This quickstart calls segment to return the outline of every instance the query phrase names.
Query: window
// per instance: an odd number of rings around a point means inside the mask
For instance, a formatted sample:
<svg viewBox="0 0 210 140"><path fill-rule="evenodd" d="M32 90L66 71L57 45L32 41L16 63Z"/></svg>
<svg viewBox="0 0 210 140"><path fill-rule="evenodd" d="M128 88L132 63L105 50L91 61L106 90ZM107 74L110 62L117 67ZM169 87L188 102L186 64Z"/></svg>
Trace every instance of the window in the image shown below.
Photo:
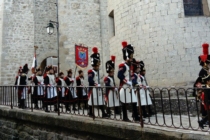
<svg viewBox="0 0 210 140"><path fill-rule="evenodd" d="M115 27L114 14L114 10L112 10L109 15L109 31L110 37L116 36L115 35Z"/></svg>
<svg viewBox="0 0 210 140"><path fill-rule="evenodd" d="M202 15L208 16L210 15L209 10L209 9L208 5L207 0L183 0L184 4L184 8L185 16L204 16Z"/></svg>
<svg viewBox="0 0 210 140"><path fill-rule="evenodd" d="M198 16L203 15L202 0L184 0L184 6L185 16Z"/></svg>

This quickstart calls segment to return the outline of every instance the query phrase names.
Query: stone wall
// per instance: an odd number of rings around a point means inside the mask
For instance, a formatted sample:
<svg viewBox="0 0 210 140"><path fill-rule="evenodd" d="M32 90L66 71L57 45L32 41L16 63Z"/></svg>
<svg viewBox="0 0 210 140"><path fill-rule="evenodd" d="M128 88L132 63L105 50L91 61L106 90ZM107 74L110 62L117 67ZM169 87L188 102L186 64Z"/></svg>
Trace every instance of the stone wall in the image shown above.
<svg viewBox="0 0 210 140"><path fill-rule="evenodd" d="M1 81L0 85L3 85L14 84L15 77L17 73L19 67L24 65L26 63L32 63L33 54L34 38L34 26L33 5L33 0L5 0L0 2L5 4L4 5L3 19L3 26L2 35L1 56Z"/></svg>
<svg viewBox="0 0 210 140"><path fill-rule="evenodd" d="M2 37L3 32L2 34L3 26L3 15L4 11L3 13L4 9L4 1L2 1L4 0L0 1L0 46L4 45L2 44L2 40L3 36ZM0 65L1 67L1 62L2 58L0 56ZM2 52L2 47L0 47L0 52ZM1 68L0 70L0 76L1 74ZM0 84L1 82L1 77L0 79Z"/></svg>
<svg viewBox="0 0 210 140"><path fill-rule="evenodd" d="M160 86L179 85L183 86L187 85L195 80L200 69L198 61L198 57L202 52L201 44L205 42L210 43L210 30L209 26L210 18L205 16L185 17L183 5L183 0L134 0L108 0L108 14L114 9L115 27L115 36L109 40L110 46L110 52L118 56L117 61L118 65L122 60L121 41L126 40L135 46L135 53L134 57L139 60L143 60L145 62L147 71L147 79L150 85L155 86Z"/></svg>
<svg viewBox="0 0 210 140"><path fill-rule="evenodd" d="M53 56L57 56L57 34L56 25L54 25L55 29L54 28L54 32L52 35L48 35L47 32L46 27L50 20L55 21L56 21L56 6L55 4L56 0L34 0L34 9L32 9L34 12L34 46L38 46L38 48L36 52L37 56L38 67L42 62L42 61L48 57Z"/></svg>
<svg viewBox="0 0 210 140"><path fill-rule="evenodd" d="M95 119L93 122L92 118L76 116L66 115L58 116L55 114L49 114L37 112L33 112L22 110L10 109L1 106L0 111L0 140L14 140L15 138L21 140L59 140L66 139L64 140L77 139L81 139L94 140L101 139L99 140L113 139L118 140L122 139L131 140L149 140L153 139L160 140L164 139L165 140L197 140L198 138L204 140L209 140L209 135L204 135L193 133L187 133L175 131L174 132L155 129L146 127L142 128L137 124L135 124L112 121L104 119Z"/></svg>

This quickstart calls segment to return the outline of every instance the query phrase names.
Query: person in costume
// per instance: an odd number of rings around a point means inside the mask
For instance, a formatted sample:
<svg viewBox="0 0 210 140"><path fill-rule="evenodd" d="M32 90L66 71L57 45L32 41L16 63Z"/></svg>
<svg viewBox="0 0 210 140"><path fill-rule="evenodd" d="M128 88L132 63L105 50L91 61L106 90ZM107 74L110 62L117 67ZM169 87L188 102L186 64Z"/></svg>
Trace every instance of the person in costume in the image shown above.
<svg viewBox="0 0 210 140"><path fill-rule="evenodd" d="M25 102L26 96L28 92L28 88L27 85L28 79L27 75L29 70L28 67L28 66L26 63L23 67L22 72L19 77L18 80L17 85L19 86L18 89L18 97L20 101L20 106L19 104L20 108L24 109L25 108L26 108Z"/></svg>
<svg viewBox="0 0 210 140"><path fill-rule="evenodd" d="M146 71L145 66L143 61L141 61L139 62L140 72L139 70L140 74L137 76L139 76L139 80L141 81L139 81L141 89L140 92L141 99L141 103L143 115L144 119L145 118L149 116L151 116L155 114L152 110L151 108L152 104L152 101L150 93L148 89L149 87L145 77ZM146 110L146 106L148 110L147 112Z"/></svg>
<svg viewBox="0 0 210 140"><path fill-rule="evenodd" d="M45 112L49 112L48 107L48 105L54 105L54 111L58 111L57 102L57 90L55 86L56 86L56 78L54 74L54 71L52 66L50 66L48 67L49 73L45 75L44 79L44 83L46 87L45 90L45 97L44 101L45 107Z"/></svg>
<svg viewBox="0 0 210 140"><path fill-rule="evenodd" d="M111 56L111 60L107 61L105 65L106 67L106 71L108 74L109 75L104 78L104 82L106 87L105 102L106 101L107 108L109 108L107 112L107 113L111 114L110 108L114 108L115 115L119 113L117 107L121 106L120 105L118 90L118 88L116 88L114 77L115 63L115 56Z"/></svg>
<svg viewBox="0 0 210 140"><path fill-rule="evenodd" d="M68 87L69 88L67 97L69 101L70 102L74 105L73 106L72 110L76 111L77 110L76 105L77 98L76 91L75 87L73 87L75 79L72 77L72 70L70 69L68 70L67 71L67 75L64 79L65 82Z"/></svg>
<svg viewBox="0 0 210 140"><path fill-rule="evenodd" d="M70 111L69 104L68 92L69 88L67 86L65 81L64 80L64 74L65 73L61 72L57 75L59 75L59 77L56 82L57 82L59 97L59 99L60 103L64 103L65 105L66 111Z"/></svg>
<svg viewBox="0 0 210 140"><path fill-rule="evenodd" d="M122 104L123 116L123 121L131 121L128 119L126 106L129 104L132 104L133 110L133 115L132 115L134 120L136 121L140 120L140 117L138 116L136 102L137 104L137 99L133 89L132 88L132 82L131 77L132 71L131 71L132 66L131 63L133 59L134 50L132 45L131 44L127 44L127 42L122 42L123 50L122 48L124 62L119 65L118 77L120 80L120 100Z"/></svg>
<svg viewBox="0 0 210 140"><path fill-rule="evenodd" d="M42 76L42 72L40 68L36 69L36 74L33 79L33 82L35 85L33 93L33 100L35 105L35 109L39 109L38 105L38 101L39 99L42 103L42 107L43 107L44 91L44 77Z"/></svg>
<svg viewBox="0 0 210 140"><path fill-rule="evenodd" d="M208 75L202 79L204 81L205 85L202 87L204 88L203 91L200 96L202 102L201 102L204 107L204 109L207 113L209 109L210 111L210 75ZM202 120L198 121L199 125L199 128L200 126L203 130L204 128L204 124L206 124L209 118L207 117L210 117L210 114L206 114L206 116L204 116L203 115Z"/></svg>
<svg viewBox="0 0 210 140"><path fill-rule="evenodd" d="M19 85L18 84L19 78L22 72L22 66L20 66L18 70L17 77L16 75L15 82L15 86ZM18 97L18 106L20 109L20 104L21 96L19 96L18 87L16 87L16 89Z"/></svg>
<svg viewBox="0 0 210 140"><path fill-rule="evenodd" d="M202 66L202 68L199 73L199 75L194 84L194 91L193 95L196 96L198 95L196 95L196 91L197 93L198 94L203 91L201 90L200 86L201 87L205 85L205 81L204 83L203 78L209 75L209 69L210 59L209 50L208 52L209 45L205 43L202 45L203 51L203 55L200 55L198 58L200 66ZM201 102L200 106L201 108L200 110L203 118L206 118L204 117L208 114L207 113L205 109L203 104ZM197 88L197 91L195 89ZM196 87L200 87L198 88Z"/></svg>
<svg viewBox="0 0 210 140"><path fill-rule="evenodd" d="M78 72L79 74L76 78L77 89L78 103L78 109L81 109L80 105L82 101L84 104L85 109L87 109L87 102L88 98L87 93L84 88L84 75L82 70L79 70Z"/></svg>
<svg viewBox="0 0 210 140"><path fill-rule="evenodd" d="M88 80L89 84L88 95L89 114L88 112L89 116L93 116L94 114L93 115L94 110L92 110L92 106L99 106L99 107L102 112L102 117L107 117L109 116L105 113L104 106L104 102L102 90L100 88L99 70L100 62L100 54L98 53L98 49L99 48L95 47L92 49L93 53L90 57L91 57L91 66L93 67L92 69L88 71Z"/></svg>

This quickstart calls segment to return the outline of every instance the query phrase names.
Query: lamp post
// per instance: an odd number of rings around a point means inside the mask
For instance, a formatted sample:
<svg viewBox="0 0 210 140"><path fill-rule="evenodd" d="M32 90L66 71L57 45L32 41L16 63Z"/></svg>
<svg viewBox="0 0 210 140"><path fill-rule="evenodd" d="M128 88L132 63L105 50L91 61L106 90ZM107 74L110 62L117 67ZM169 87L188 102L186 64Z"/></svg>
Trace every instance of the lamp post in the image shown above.
<svg viewBox="0 0 210 140"><path fill-rule="evenodd" d="M57 63L58 67L57 71L59 74L60 70L60 69L59 63L60 64L59 60L60 62L59 57L59 25L58 10L58 0L56 0L56 3L55 4L57 9L56 16L57 16L56 19L58 21L54 21L50 20L46 28L47 28L47 32L50 36L51 35L54 33L54 24L56 26L57 32L57 46L58 50L57 53L58 65Z"/></svg>

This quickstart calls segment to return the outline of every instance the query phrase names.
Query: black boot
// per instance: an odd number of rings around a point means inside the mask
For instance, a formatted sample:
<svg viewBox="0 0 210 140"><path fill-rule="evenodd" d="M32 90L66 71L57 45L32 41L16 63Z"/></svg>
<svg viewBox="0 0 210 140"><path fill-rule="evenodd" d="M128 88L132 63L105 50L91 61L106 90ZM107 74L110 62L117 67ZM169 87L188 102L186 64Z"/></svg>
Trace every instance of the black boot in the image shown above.
<svg viewBox="0 0 210 140"><path fill-rule="evenodd" d="M149 115L150 116L157 114L153 112L151 108L151 105L148 105L148 109Z"/></svg>
<svg viewBox="0 0 210 140"><path fill-rule="evenodd" d="M48 109L48 105L45 105L45 112L50 112Z"/></svg>
<svg viewBox="0 0 210 140"><path fill-rule="evenodd" d="M89 108L88 113L89 117L92 117L93 115L92 110L92 106L87 107Z"/></svg>
<svg viewBox="0 0 210 140"><path fill-rule="evenodd" d="M69 104L67 103L65 104L66 112L69 111L70 111Z"/></svg>
<svg viewBox="0 0 210 140"><path fill-rule="evenodd" d="M112 115L111 109L108 107L106 109L107 114Z"/></svg>
<svg viewBox="0 0 210 140"><path fill-rule="evenodd" d="M117 115L120 115L119 107L115 107L114 109L114 113Z"/></svg>
<svg viewBox="0 0 210 140"><path fill-rule="evenodd" d="M199 128L200 126L203 130L204 129L204 125L208 120L208 116L206 116L200 121L198 121L199 125Z"/></svg>
<svg viewBox="0 0 210 140"><path fill-rule="evenodd" d="M99 108L101 109L102 113L102 118L105 118L110 116L106 113L105 114L104 107L105 106L100 106Z"/></svg>
<svg viewBox="0 0 210 140"><path fill-rule="evenodd" d="M145 106L141 106L142 110L143 119L144 118L145 118L149 117L146 111L146 107Z"/></svg>
<svg viewBox="0 0 210 140"><path fill-rule="evenodd" d="M73 103L73 107L72 110L77 111L76 106L75 108L75 103Z"/></svg>
<svg viewBox="0 0 210 140"><path fill-rule="evenodd" d="M54 111L57 112L58 110L58 109L57 105L54 105Z"/></svg>
<svg viewBox="0 0 210 140"><path fill-rule="evenodd" d="M133 115L132 116L134 121L140 121L140 117L138 116L136 103L134 103L132 104L133 110Z"/></svg>
<svg viewBox="0 0 210 140"><path fill-rule="evenodd" d="M39 109L38 104L35 104L34 110L35 109Z"/></svg>
<svg viewBox="0 0 210 140"><path fill-rule="evenodd" d="M123 115L123 121L130 122L130 120L128 118L127 113L126 104L122 103L122 107Z"/></svg>

